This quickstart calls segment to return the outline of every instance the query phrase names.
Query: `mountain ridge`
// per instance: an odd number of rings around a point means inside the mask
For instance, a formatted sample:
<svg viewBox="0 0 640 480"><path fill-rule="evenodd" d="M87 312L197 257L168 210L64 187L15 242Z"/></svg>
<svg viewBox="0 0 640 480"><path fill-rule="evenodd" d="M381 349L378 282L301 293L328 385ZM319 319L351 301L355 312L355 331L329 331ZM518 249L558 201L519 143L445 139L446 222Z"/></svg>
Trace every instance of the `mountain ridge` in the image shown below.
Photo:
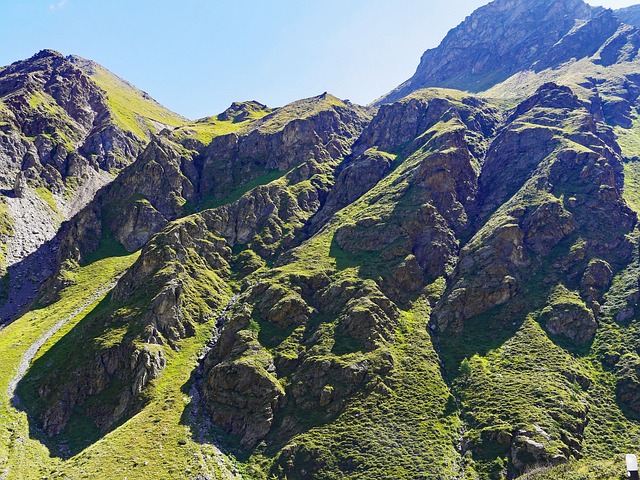
<svg viewBox="0 0 640 480"><path fill-rule="evenodd" d="M31 308L0 330L0 384L11 379L22 354L61 317L72 319L39 350L17 388L20 410L0 403L0 471L6 478L57 475L109 478L396 478L515 479L624 478L623 456L640 446L639 252L640 150L633 138L639 133L638 30L608 10L590 7L578 0L496 0L473 14L438 47L465 46L453 56L428 50L421 63L439 57L442 76L479 58L477 71L463 80L485 90L478 94L452 89L400 85L397 99L371 109L324 94L273 109L254 101L233 103L224 113L157 131L129 164L56 232L54 252L38 249L51 270L32 283L40 293ZM523 49L513 65L476 50L491 37L504 56ZM119 279L108 295L90 296L117 275ZM494 78L485 76L495 61L502 66ZM15 265L30 273L35 267L24 260ZM80 316L69 314L94 301Z"/></svg>
<svg viewBox="0 0 640 480"><path fill-rule="evenodd" d="M424 53L414 76L388 94L375 101L374 105L397 100L413 90L425 87L445 87L480 92L506 79L513 74L529 67L565 35L572 30L577 20L589 20L603 9L591 7L582 0L563 0L559 1L541 0L497 0L476 10L459 25L450 31L439 46Z"/></svg>

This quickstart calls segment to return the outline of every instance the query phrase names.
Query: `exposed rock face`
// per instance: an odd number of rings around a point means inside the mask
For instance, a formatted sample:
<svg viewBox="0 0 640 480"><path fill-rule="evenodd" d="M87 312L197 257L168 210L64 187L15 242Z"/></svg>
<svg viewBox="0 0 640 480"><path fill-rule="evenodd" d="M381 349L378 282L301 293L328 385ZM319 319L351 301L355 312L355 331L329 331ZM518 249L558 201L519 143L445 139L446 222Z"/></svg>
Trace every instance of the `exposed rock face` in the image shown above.
<svg viewBox="0 0 640 480"><path fill-rule="evenodd" d="M170 221L188 213L188 209L203 209L211 205L226 203L225 198L242 193L243 186L252 183L265 183L310 159L317 164L332 162L349 152L350 145L366 123L368 116L362 108L344 103L328 94L283 107L233 133L215 137L202 153L186 149L169 138L157 138L149 145L136 163L103 192L63 230L60 259L72 258L79 260L97 248L103 233L101 229L93 229L84 234L74 224L89 222L91 218L100 219L117 241L130 251L140 248ZM307 179L315 173L309 167L296 171Z"/></svg>
<svg viewBox="0 0 640 480"><path fill-rule="evenodd" d="M89 398L102 394L111 382L122 382L129 387L119 392L113 404L102 404L95 402L88 408L87 415L94 420L96 425L101 431L106 432L127 415L131 415L140 404L139 396L144 387L164 369L166 362L161 351L143 350L126 351L122 349L112 348L102 352L94 359L90 370L64 373L77 375L74 382L60 385L56 382L43 382L39 388L39 395L53 400L40 419L43 431L50 436L58 435L66 426L76 407L84 405Z"/></svg>
<svg viewBox="0 0 640 480"><path fill-rule="evenodd" d="M546 328L551 334L564 336L579 343L586 343L594 337L597 325L593 313L583 304L572 302L554 303L553 306L543 309L542 314L542 321L546 322Z"/></svg>
<svg viewBox="0 0 640 480"><path fill-rule="evenodd" d="M554 46L573 29L577 22L590 19L600 11L579 0L497 0L477 10L456 28L452 29L438 47L425 52L413 77L376 102L380 104L393 102L420 88L429 87L446 87L477 92L482 91L506 79L515 73L526 69L547 55L553 56ZM578 55L584 55L581 49L591 49L588 45L580 48ZM563 54L569 50L562 48Z"/></svg>
<svg viewBox="0 0 640 480"><path fill-rule="evenodd" d="M15 197L22 197L29 185L55 198L63 215L71 215L90 199L98 188L109 181L108 171L120 168L133 160L140 150L142 142L119 129L106 133L112 119L105 95L100 88L68 60L56 52L45 50L28 60L17 62L3 69L0 75L0 93L2 126L0 134L0 187L14 188ZM13 234L16 238L11 242L11 250L22 250L22 255L13 255L9 264L21 259L51 237L51 233L37 222L26 223L26 229L15 228ZM60 225L60 213L39 207L52 223ZM41 238L34 248L25 240L36 231ZM91 186L87 192L83 185Z"/></svg>
<svg viewBox="0 0 640 480"><path fill-rule="evenodd" d="M271 162L282 161L283 178L278 182L256 188L236 201L171 223L145 247L139 259L112 291L111 310L104 315L107 328L125 324L130 333L103 354L124 358L147 358L152 351L155 356L144 361L118 365L117 377L96 368L89 359L84 360L75 376L96 387L76 392L76 380L54 374L50 382L64 385L55 392L45 389L39 392L48 403L57 403L57 393L65 392L69 399L64 405L64 415L55 408L47 408L41 420L47 431L57 433L64 428L74 407L102 394L107 389L118 392L119 403L87 415L107 431L116 420L103 421L98 415L111 419L119 419L136 411L143 403L139 394L164 368L163 348L179 348L180 340L194 335L196 325L214 318L214 313L228 298L228 289L223 282L232 275L231 266L243 262L233 256L231 247L243 243L267 259L297 242L305 223L320 208L332 183L330 175L360 127L360 109L343 106L319 105L326 97L291 107L299 109L295 128L284 125L267 133L281 117L265 118L259 127L265 132L241 137L234 135L223 165L234 164L231 154L247 141L256 147L254 153ZM195 200L195 187L182 173L191 174L189 153L168 140L158 139L153 141L136 163L97 197L96 201L69 224L61 251L91 252L96 249L106 224L115 238L128 248L136 249L181 213L182 202L174 196L165 196L168 190ZM215 420L235 434L243 435L242 445L250 449L267 434L284 391L271 372L272 366L267 353L255 339L242 333L232 350L237 362L227 357L223 365L212 365L214 379L204 384L217 386L206 394L228 414L216 413ZM269 317L275 324L291 321L282 317L296 313L295 321L303 323L306 319L302 300L289 297L279 302ZM134 215L111 217L101 212L114 212L125 191L136 199L128 208ZM269 146L283 144L280 157L267 157ZM131 315L123 316L118 305L138 305ZM305 119L307 106L320 110ZM218 157L206 157L196 161L213 163ZM144 173L142 177L128 174L130 170ZM246 263L239 270L253 272ZM327 147L319 138L326 135ZM331 132L331 124L339 130Z"/></svg>
<svg viewBox="0 0 640 480"><path fill-rule="evenodd" d="M606 130L596 130L589 114L567 88L544 85L536 95L519 106L511 117L510 124L495 140L486 157L479 183L479 221L485 224L462 251L452 286L438 307L436 315L441 329L461 329L465 319L478 315L515 297L532 273L539 269L544 270L545 259L560 242L567 241L577 232L586 240L587 255L605 255L618 261L628 260L631 252L622 232L630 232L637 219L621 198L619 175L621 160ZM559 329L561 325L573 324L576 329L589 325L583 332L585 340L595 332L595 324L590 312L586 311L585 318L568 313L566 318L553 317L551 329ZM567 142L545 130L548 116L557 115L554 121L567 126ZM602 237L602 225L608 225L608 231L621 231L618 236ZM529 177L517 177L513 169L529 173ZM588 150L579 150L572 147L576 143L589 146ZM543 145L542 150L525 147L537 142ZM571 279L573 274L567 266L560 270ZM504 141L519 149L515 151L505 148ZM577 331L567 332L569 336L582 335ZM539 121L541 111L545 109L544 120ZM564 203L557 201L560 196L564 197ZM509 160L514 157L519 159L514 163Z"/></svg>
<svg viewBox="0 0 640 480"><path fill-rule="evenodd" d="M27 183L23 172L19 172L16 176L13 189L14 196L20 198L24 196L27 187Z"/></svg>
<svg viewBox="0 0 640 480"><path fill-rule="evenodd" d="M192 379L193 408L223 432L221 444L262 477L313 478L514 478L538 466L551 467L599 452L628 446L630 435L612 440L620 424L637 428L629 412L640 412L640 391L637 323L640 295L636 213L627 205L637 202L636 165L623 161L622 129L635 129L640 80L635 72L639 33L610 13L575 0L497 0L472 15L435 50L426 53L416 77L393 94L412 93L373 112L326 94L272 110L257 102L235 103L222 114L162 132L92 203L66 224L60 236L59 265L75 267L101 248L119 243L126 251L143 250L96 313L43 356L40 376L25 376L24 383L35 394L26 408L39 412L36 425L49 435L71 435L80 416L105 433L143 408L157 379L185 345L193 348L208 328L211 334ZM441 89L412 90L423 82L449 81L469 89L483 89L515 73L501 85L513 88L508 102L491 102L464 92ZM571 87L545 81L558 75L572 77ZM33 185L27 183L23 200L31 198ZM577 74L580 65L595 69Z"/></svg>
<svg viewBox="0 0 640 480"><path fill-rule="evenodd" d="M575 26L536 61L532 65L533 71L540 71L558 66L570 61L574 61L594 55L618 30L621 23L611 10L606 10L593 16L590 20L583 23L577 17Z"/></svg>
<svg viewBox="0 0 640 480"><path fill-rule="evenodd" d="M552 456L550 456L546 449L544 444L526 436L530 432L522 432L516 438L512 445L511 457L514 467L520 470L524 470L527 466L534 465L556 465L568 462L569 452L568 448L564 453L557 453Z"/></svg>
<svg viewBox="0 0 640 480"><path fill-rule="evenodd" d="M624 137L633 126L633 120L637 113L637 100L640 92L637 72L640 42L640 34L637 28L621 22L613 11L607 10L597 13L588 21L580 22L541 58L527 69L513 75L506 80L491 87L485 94L492 98L500 97L529 96L543 83L551 81L569 86L588 107L596 120L605 120L608 124L620 127L615 133L620 137ZM626 146L623 140L621 145Z"/></svg>
<svg viewBox="0 0 640 480"><path fill-rule="evenodd" d="M636 5L632 6L615 10L615 14L619 19L628 24L640 28L640 6Z"/></svg>
<svg viewBox="0 0 640 480"><path fill-rule="evenodd" d="M492 107L468 97L437 97L436 92L423 92L396 105L382 108L354 146L354 153L342 164L335 185L313 221L316 234L309 242L277 258L276 269L262 276L241 295L236 309L231 312L232 319L221 332L219 341L205 360L203 400L214 421L239 439L243 448L253 448L258 442L275 437L289 437L305 430L303 419L290 413L321 411L329 418L334 418L347 406L357 392L374 388L375 380L389 374L395 361L389 352L401 315L395 302L404 302L421 291L428 279L443 275L448 261L455 257L458 247L454 232L468 226L464 209L473 199L477 186L478 161L471 152L483 152L485 137L491 135L497 119ZM322 267L323 258L306 264L305 255L315 255L312 245L317 236L333 243L331 256L380 256L384 273L377 281L340 274L341 268ZM252 370L251 377L270 379L288 385L281 390L272 387L260 389L259 401L252 407L231 399L239 394L235 380L239 364ZM398 202L398 216L375 215L380 205ZM273 338L250 335L252 322L273 333ZM398 178L392 181L390 171L398 151L405 160L395 167ZM307 453L287 452L287 462L296 463ZM402 117L408 119L406 130L397 128ZM248 246L263 255L268 254L249 241ZM276 345L269 357L263 345ZM395 187L381 187L388 180ZM316 462L314 454L304 462ZM225 208L212 210L213 216ZM445 162L450 168L442 173ZM338 216L334 212L346 206ZM262 414L257 419L258 404Z"/></svg>
<svg viewBox="0 0 640 480"><path fill-rule="evenodd" d="M268 433L273 423L274 413L282 403L285 395L283 388L272 373L275 369L272 358L249 332L243 331L237 333L236 341L230 344L231 350L226 350L226 344L220 347L216 356L207 360L210 365L203 389L203 393L208 403L215 403L216 407L212 413L213 420L229 432L241 437L240 444L247 449L255 447Z"/></svg>
<svg viewBox="0 0 640 480"><path fill-rule="evenodd" d="M482 157L486 148L485 138L491 136L496 125L496 110L475 98L464 97L460 106L455 105L454 95L448 96L453 92L441 91L432 91L414 95L392 105L383 105L372 121L365 129L353 148L353 153L339 168L335 186L330 193L325 206L314 222L318 224L326 220L340 209L356 200L375 185L404 159L415 153L432 139L438 133L429 130L440 121L455 123L459 122L460 127L459 136L453 143L454 147L464 146L476 161ZM474 190L477 173L467 170L465 182L472 184L468 188ZM461 197L474 197L475 191L460 192ZM444 134L440 141L444 144L449 138ZM442 178L432 178L434 184L442 181ZM469 164L468 169L478 168L472 165L473 161Z"/></svg>
<svg viewBox="0 0 640 480"><path fill-rule="evenodd" d="M152 121L143 114L131 113L128 105L116 104L124 88L130 102L153 107L158 115L164 115L174 123L184 120L160 106L149 97L96 64L76 57L65 57L55 51L44 50L30 59L13 63L0 71L0 188L11 193L6 197L7 215L14 220L10 234L2 235L0 250L7 250L6 261L0 262L0 274L5 275L7 266L11 271L10 278L0 286L0 321L10 320L18 309L33 299L39 283L45 280L39 276L31 282L25 282L25 277L35 277L28 272L36 257L43 266L42 271L52 273L51 248L56 249L45 242L52 240L61 223L83 208L102 186L110 182L115 174L135 159L148 141L149 130L146 125ZM127 124L120 118L128 112L134 120ZM96 81L89 66L101 75ZM31 260L21 265L29 255Z"/></svg>
<svg viewBox="0 0 640 480"><path fill-rule="evenodd" d="M19 171L34 185L49 188L53 193L60 194L69 187L67 178L74 177L73 191L89 177L102 176L107 172L119 169L131 162L141 150L143 141L113 125L114 118L104 91L68 59L54 51L44 50L30 59L12 64L4 69L0 75L0 96L2 100L3 131L0 157L5 184L13 179Z"/></svg>

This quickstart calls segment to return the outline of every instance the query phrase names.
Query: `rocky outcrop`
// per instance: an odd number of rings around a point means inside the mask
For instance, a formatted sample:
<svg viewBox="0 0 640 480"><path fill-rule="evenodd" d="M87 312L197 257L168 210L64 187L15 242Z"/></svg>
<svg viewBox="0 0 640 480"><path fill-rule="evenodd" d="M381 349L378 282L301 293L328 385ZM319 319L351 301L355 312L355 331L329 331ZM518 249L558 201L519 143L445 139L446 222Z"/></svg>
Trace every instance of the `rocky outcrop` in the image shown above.
<svg viewBox="0 0 640 480"><path fill-rule="evenodd" d="M244 449L251 449L267 435L273 423L275 413L284 401L285 391L274 374L275 368L272 358L260 344L252 333L245 330L236 333L236 338L231 341L224 339L215 356L209 357L204 364L207 372L202 394L207 405L215 404L212 414L212 419L229 433L241 437L240 443ZM231 351L226 348L226 341L231 347Z"/></svg>
<svg viewBox="0 0 640 480"><path fill-rule="evenodd" d="M629 7L618 9L614 12L617 17L625 23L640 28L640 6L634 5Z"/></svg>
<svg viewBox="0 0 640 480"><path fill-rule="evenodd" d="M452 29L438 47L425 52L413 77L376 102L380 104L394 102L418 89L426 87L445 87L477 92L485 90L518 72L527 69L546 55L554 57L554 48L568 33L578 37L574 30L575 25L596 15L601 10L589 6L581 0L534 0L496 0L477 10L456 28ZM582 45L576 41L581 56L584 50L592 50L591 44ZM568 51L564 48L560 51L564 54Z"/></svg>
<svg viewBox="0 0 640 480"><path fill-rule="evenodd" d="M280 413L284 408L312 412L320 409L332 418L341 411L350 397L366 385L367 380L390 370L394 362L388 353L380 358L380 346L393 338L393 326L397 324L399 311L374 285L341 281L327 284L328 278L313 277L265 279L247 291L238 307L231 312L232 320L225 326L217 343L205 360L203 398L204 404L213 421L230 434L238 436L241 446L249 451L277 429L279 435L288 436L300 431L302 419L288 413ZM268 353L263 344L280 343L280 332L303 329L323 315L338 319L335 335L344 339L346 351L334 346L334 356L318 356L318 350L325 349L327 331L322 325L312 334L304 335L307 339L297 351L279 347ZM253 328L264 323L273 325L274 339L263 339ZM286 418L274 424L277 414ZM293 288L282 287L293 282ZM365 355L353 356L362 351Z"/></svg>
<svg viewBox="0 0 640 480"><path fill-rule="evenodd" d="M581 298L573 292L570 292L560 285L552 294L548 305L541 311L540 320L545 326L548 332L554 335L561 335L569 339L577 342L583 344L593 339L596 332L597 325L593 311L589 309Z"/></svg>
<svg viewBox="0 0 640 480"><path fill-rule="evenodd" d="M250 119L262 113L269 113L273 110L256 101L247 101L245 102L233 102L229 108L217 116L218 119L224 121L231 121L234 123L240 123Z"/></svg>
<svg viewBox="0 0 640 480"><path fill-rule="evenodd" d="M611 284L613 277L613 269L609 263L600 259L594 259L589 262L580 283L580 289L581 295L588 303L594 311L594 315L598 315L600 311L600 303L602 303L604 294Z"/></svg>
<svg viewBox="0 0 640 480"><path fill-rule="evenodd" d="M616 364L615 369L617 378L616 389L617 398L629 409L636 413L640 412L640 359L635 351L634 352L623 355Z"/></svg>
<svg viewBox="0 0 640 480"><path fill-rule="evenodd" d="M45 187L55 193L62 194L66 187L72 194L87 178L120 169L132 161L141 150L144 141L114 125L115 119L104 91L69 59L54 51L44 50L30 59L15 63L5 68L0 76L0 94L3 104L3 115L7 121L3 125L3 142L7 147L0 157L13 163L4 163L2 168L4 176L14 176L19 170L33 185ZM74 177L73 187L67 184L67 177Z"/></svg>
<svg viewBox="0 0 640 480"><path fill-rule="evenodd" d="M23 172L19 172L16 176L13 189L13 193L15 197L21 198L25 195L25 191L27 187L26 179Z"/></svg>
<svg viewBox="0 0 640 480"><path fill-rule="evenodd" d="M537 441L530 437L535 433L524 431L520 431L511 444L511 461L516 469L523 471L528 467L534 465L557 465L568 462L570 455L569 449L565 447L565 451L551 454L547 451L547 447L544 442ZM547 434L547 440L549 439Z"/></svg>
<svg viewBox="0 0 640 480"><path fill-rule="evenodd" d="M129 251L139 249L169 222L190 212L231 202L249 188L245 185L265 184L289 171L300 176L300 180L310 178L318 171L317 165L333 163L349 151L349 147L368 119L366 112L360 107L342 102L329 94L288 105L245 126L238 132L215 137L201 153L187 149L171 140L171 133L155 139L132 166L106 189L61 232L62 244L59 255L60 264L66 259L80 260L99 246L103 230L89 230L85 236L75 225L97 219L107 228L111 235ZM314 203L310 197L305 203ZM261 219L263 214L252 218Z"/></svg>
<svg viewBox="0 0 640 480"><path fill-rule="evenodd" d="M464 146L477 161L484 155L487 144L486 139L492 136L497 123L497 110L489 104L470 96L463 97L461 101L450 92L435 90L424 90L391 105L383 105L353 146L353 152L339 168L337 174L336 185L331 191L324 207L314 220L315 224L320 225L325 222L335 213L361 196L373 187L394 168L438 136L433 128L440 122L458 122L461 127L458 138L451 142L455 147ZM450 140L444 134L438 141L443 144ZM435 184L442 181L442 178L435 177L431 180ZM475 196L474 192L466 192L466 196ZM475 179L466 178L467 182L475 183ZM475 172L466 174L475 177Z"/></svg>
<svg viewBox="0 0 640 480"><path fill-rule="evenodd" d="M481 314L514 298L535 270L544 270L554 249L577 232L586 240L588 255L599 257L612 254L623 262L630 258L631 250L623 234L604 238L601 234L604 224L609 231L630 232L637 219L622 200L619 176L621 160L607 130L597 130L589 114L564 86L544 85L537 95L521 104L512 115L511 124L496 138L488 152L479 181L480 187L477 222L485 224L463 249L448 293L438 307L436 315L441 329L461 329L465 319ZM568 313L565 319L553 315L552 329L562 330L561 325L588 326L581 341L593 335L596 326L590 311L585 311L584 316ZM545 122L536 121L538 109L554 106L554 98L558 104L556 124L567 122L566 139L546 131ZM506 143L522 149L523 155L509 155ZM583 272L569 273L566 268L563 273L572 281ZM542 143L543 149L526 148L534 142ZM527 177L514 175L514 168L526 173ZM587 146L588 150L573 148L576 143ZM567 332L570 337L582 334ZM554 110L546 110L550 116Z"/></svg>
<svg viewBox="0 0 640 480"><path fill-rule="evenodd" d="M491 134L496 121L494 110L483 102L425 91L397 105L382 108L354 146L354 152L343 164L325 201L316 203L321 212L311 219L314 234L308 242L277 257L274 269L261 275L241 296L237 307L205 361L203 402L212 419L226 431L237 436L244 449L252 449L259 441L271 442L273 438L289 438L309 428L302 417L292 412L322 412L326 418L335 418L359 392L374 388L375 383L389 374L395 363L388 346L394 342L401 315L396 302L406 302L422 291L429 279L444 275L447 263L455 257L458 246L455 233L469 226L464 211L475 195L479 162L471 151L481 153L486 136ZM265 378L264 369L272 381L284 386L276 400L276 390L260 379L261 398L252 405L228 400L238 395L237 362L254 369L244 376ZM323 266L324 258L310 261L307 256L316 257L314 242L331 243L330 257L335 255L337 267ZM372 280L365 269L357 277L341 270L367 261L373 256L381 259ZM241 202L200 214L213 219ZM380 205L396 205L395 215L380 215ZM246 246L268 258L261 245L249 241ZM404 158L391 169L395 155L385 151L401 151ZM208 224L220 232L227 232L220 223ZM408 120L406 130L397 128L403 117ZM256 410L264 412L256 418Z"/></svg>
<svg viewBox="0 0 640 480"><path fill-rule="evenodd" d="M50 436L58 435L66 426L77 407L83 406L88 399L99 397L112 382L123 382L129 387L121 390L111 402L105 403L94 401L92 405L86 409L85 415L94 421L101 432L106 432L128 415L133 413L143 405L139 395L152 379L156 378L166 365L166 361L161 351L148 349L125 351L121 349L109 349L100 353L88 371L75 371L75 382L58 383L65 376L58 377L51 383L45 381L38 387L38 395L51 401L39 418L43 431Z"/></svg>
<svg viewBox="0 0 640 480"><path fill-rule="evenodd" d="M555 44L538 60L533 63L532 69L537 72L559 66L567 62L579 60L594 55L618 30L621 23L612 10L605 10L593 16L589 21L583 22L577 21L574 27Z"/></svg>
<svg viewBox="0 0 640 480"><path fill-rule="evenodd" d="M195 324L209 321L226 300L228 293L220 277L228 270L227 259L231 253L222 240L214 237L195 222L184 222L170 230L158 244L148 246L138 262L122 277L114 288L104 309L94 323L83 324L65 342L91 342L91 346L80 353L75 349L62 346L62 357L71 357L70 361L56 370L49 370L46 378L33 379L27 374L24 381L27 385L34 381L38 383L37 393L44 408L38 420L46 433L54 436L66 429L70 418L81 407L84 415L104 433L110 430L119 422L136 413L146 403L145 390L153 379L157 378L166 366L165 348L178 348L181 340L195 334ZM203 252L202 256L196 255L195 250Z"/></svg>

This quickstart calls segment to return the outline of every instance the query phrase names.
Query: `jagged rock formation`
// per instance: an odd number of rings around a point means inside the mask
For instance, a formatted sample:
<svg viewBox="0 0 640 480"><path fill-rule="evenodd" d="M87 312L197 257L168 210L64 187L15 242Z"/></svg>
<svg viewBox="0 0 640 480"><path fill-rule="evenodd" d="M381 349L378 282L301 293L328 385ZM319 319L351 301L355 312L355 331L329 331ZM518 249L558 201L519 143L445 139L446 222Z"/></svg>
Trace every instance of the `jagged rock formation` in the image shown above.
<svg viewBox="0 0 640 480"><path fill-rule="evenodd" d="M84 470L95 453L108 452L140 425L148 431L169 420L193 435L170 441L189 450L167 444L166 455L205 460L211 438L252 478L561 478L569 478L586 468L612 479L617 466L606 459L635 447L640 433L640 351L638 344L640 257L637 213L640 209L640 152L634 139L638 129L638 31L618 13L589 6L578 0L497 0L472 15L434 50L426 52L415 77L385 98L379 108L360 107L325 94L273 110L255 101L233 103L225 112L158 133L130 165L59 231L55 273L42 290L41 302L65 302L65 291L93 261L140 250L139 255L101 305L38 358L17 388L32 423L45 434L44 440L70 457L100 438L82 459ZM29 177L15 181L16 197L29 201ZM418 89L433 84L485 91L481 96L444 88ZM94 74L100 67L74 59L73 63ZM167 393L171 382L181 402Z"/></svg>
<svg viewBox="0 0 640 480"><path fill-rule="evenodd" d="M261 112L256 118L239 121L219 120L211 122L211 143L194 150L188 126L155 139L133 165L64 229L61 258L73 258L79 261L98 247L104 229L130 251L140 248L168 222L193 211L219 204L241 195L246 185L268 182L310 159L323 164L348 153L348 141L359 131L366 116L363 109L340 101L333 96L324 95L283 107L268 115L270 110L263 106L251 105L250 113ZM246 113L237 113L238 103L218 117L246 118Z"/></svg>
<svg viewBox="0 0 640 480"><path fill-rule="evenodd" d="M439 46L424 53L413 77L376 102L378 104L393 102L420 88L429 87L444 87L479 92L505 80L517 72L525 70L556 51L569 52L563 48L557 49L561 39L572 32L575 26L596 16L602 9L591 7L581 0L497 0L477 10L456 28L451 30ZM582 48L589 49L588 43Z"/></svg>
<svg viewBox="0 0 640 480"><path fill-rule="evenodd" d="M246 192L241 199L167 224L144 248L141 257L115 288L104 323L76 335L103 338L112 330L127 329L118 342L96 350L103 357L146 359L142 368L135 362L105 371L88 359L77 362L74 377L89 386L81 395L70 393L77 383L63 369L39 379L43 428L53 435L63 431L77 404L95 403L117 383L119 401L107 409L82 411L105 431L145 405L141 393L166 365L165 348L175 349L227 302L230 284L240 291L219 330L217 343L203 361L202 402L212 421L250 451L260 443L285 445L275 457L271 473L297 478L303 463L329 475L332 432L324 431L327 447L310 447L318 438L315 423L304 419L318 411L329 424L364 421L352 415L363 398L373 398L381 406L393 401L385 386L399 372L402 320L421 305L433 306L432 325L447 349L455 349L471 321L498 307L491 324L521 325L514 342L536 341L554 353L556 348L545 334L581 345L593 340L601 314L601 304L615 272L632 262L633 248L625 236L633 230L637 218L622 200L622 168L620 152L610 128L599 122L569 88L548 84L503 117L496 108L475 97L445 90L422 91L380 109L358 137L342 134L353 152L340 165L330 157L307 160L273 182ZM503 409L500 429L486 441L481 433L495 425L471 418L465 448L485 462L484 442L499 437L500 446L489 460L505 455L517 472L537 463L559 464L581 454L588 412L576 404L570 415L557 415L558 403L540 412L522 384L523 400L516 410ZM589 389L590 376L559 349L551 394L571 391L571 381ZM453 392L467 409L477 409L478 398L491 398L481 377L466 372L453 383ZM443 414L450 433L455 420L444 414L446 395L435 401L433 423ZM374 454L338 468L345 474L369 466ZM446 390L441 373L431 375L427 389ZM537 413L531 423L514 420L523 408ZM440 370L431 356L422 360L421 368ZM304 121L310 125L326 123L323 112ZM325 107L334 118L349 118L335 106ZM171 144L165 139L155 141L146 153ZM404 435L416 435L411 426L395 423ZM619 388L624 399L631 398L628 380ZM217 136L203 152L229 141ZM358 443L342 447L345 455L360 448ZM323 98L305 104L314 112ZM63 405L56 399L59 391L68 399ZM399 450L393 459L405 462ZM423 337L427 351L434 347ZM338 123L336 132L348 131Z"/></svg>
<svg viewBox="0 0 640 480"><path fill-rule="evenodd" d="M210 320L229 294L224 282L232 274L231 265L241 265L241 270L251 272L265 262L258 255L232 254L232 247L243 243L267 259L296 244L306 221L317 211L331 186L330 175L367 119L364 109L338 101L335 97L324 95L282 108L260 120L241 135L234 133L214 138L202 155L192 151L192 157L178 156L185 149L167 139L156 138L132 168L141 168L145 175L122 175L122 181L137 182L123 185L119 179L106 189L69 226L77 237L67 236L62 245L62 252L67 244L86 255L92 252L90 243L81 243L85 237L99 244L102 228L108 229L116 239L132 250L147 242L151 236L181 214L185 199L175 200L183 194L194 204L207 197L218 200L268 169L285 176L277 182L254 189L239 200L172 223L144 249L140 260L123 278L113 291L111 313L105 315L108 330L125 325L128 332L118 343L105 350L95 360L88 356L73 376L63 370L44 383L39 394L55 408L45 407L42 417L43 429L54 436L64 428L75 407L109 389L113 395L114 384L123 385L114 409L86 413L103 430L107 430L141 405L136 395L159 375L165 363L162 346L178 348L180 340L193 335L197 324ZM121 219L95 213L124 206L123 191L135 198L136 204L146 204L160 219L156 225L138 213L139 224L120 223ZM230 176L244 174L245 178L232 185L213 176L206 182L200 179L194 164L209 165L202 170L221 170ZM134 302L140 306L123 317L121 306ZM75 390L79 382L90 387ZM125 364L129 358L143 359ZM151 176L152 167L159 175Z"/></svg>
<svg viewBox="0 0 640 480"><path fill-rule="evenodd" d="M52 239L63 220L70 218L91 200L100 187L110 182L116 173L134 160L147 143L151 132L156 133L156 127L165 127L158 120L174 125L182 124L185 120L160 106L149 97L101 67L78 57L65 57L53 50L44 50L31 58L0 69L0 187L6 208L4 221L12 228L2 236L3 247L0 253L0 272L4 275L7 267L16 264L35 252L47 241ZM20 297L19 290L29 290L24 278L30 273L14 271L10 282L1 286L2 297L11 300ZM6 309L9 313L16 305L10 305ZM3 321L11 316L2 314Z"/></svg>
<svg viewBox="0 0 640 480"><path fill-rule="evenodd" d="M616 16L621 19L625 23L640 28L640 5L634 5L629 7L619 9L615 11Z"/></svg>

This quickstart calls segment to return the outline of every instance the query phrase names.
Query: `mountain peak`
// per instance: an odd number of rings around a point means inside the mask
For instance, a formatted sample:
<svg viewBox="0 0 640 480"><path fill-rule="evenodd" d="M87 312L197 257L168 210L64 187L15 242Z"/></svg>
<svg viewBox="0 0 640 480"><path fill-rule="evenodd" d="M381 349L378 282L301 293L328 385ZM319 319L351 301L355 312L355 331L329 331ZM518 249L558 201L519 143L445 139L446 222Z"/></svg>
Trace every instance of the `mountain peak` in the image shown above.
<svg viewBox="0 0 640 480"><path fill-rule="evenodd" d="M263 112L270 112L271 110L265 105L253 100L249 101L233 102L230 107L220 114L218 115L218 119L224 121L232 121L236 123L242 122L248 119L255 117Z"/></svg>
<svg viewBox="0 0 640 480"><path fill-rule="evenodd" d="M394 101L417 89L431 86L452 88L474 92L480 92L506 79L515 73L529 67L547 52L580 22L589 20L603 9L592 7L580 0L496 0L470 14L459 26L450 31L438 47L424 53L414 76L375 103L380 104Z"/></svg>
<svg viewBox="0 0 640 480"><path fill-rule="evenodd" d="M43 49L31 57L29 60L37 60L50 57L55 58L64 58L64 55L57 51L52 49Z"/></svg>

